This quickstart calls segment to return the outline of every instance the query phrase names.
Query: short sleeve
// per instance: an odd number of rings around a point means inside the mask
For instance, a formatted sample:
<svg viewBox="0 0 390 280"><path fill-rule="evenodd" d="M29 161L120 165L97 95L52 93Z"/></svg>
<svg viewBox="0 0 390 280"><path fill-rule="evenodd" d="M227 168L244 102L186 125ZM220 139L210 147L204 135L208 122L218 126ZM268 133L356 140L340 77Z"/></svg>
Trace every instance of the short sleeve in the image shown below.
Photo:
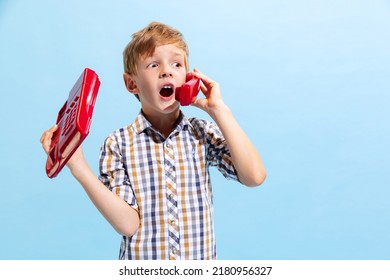
<svg viewBox="0 0 390 280"><path fill-rule="evenodd" d="M239 181L237 173L232 161L231 156L230 150L228 148L226 141L223 136L222 133L216 124L212 123L208 123L206 129L206 140L208 144L207 158L208 162L211 166L216 166L218 170L222 173L224 177L238 181Z"/></svg>
<svg viewBox="0 0 390 280"><path fill-rule="evenodd" d="M105 141L102 146L100 151L99 170L100 174L99 179L108 189L120 197L128 203L133 209L138 209L138 207L133 190L126 171L125 167L123 163L123 159L119 144L115 136L109 136Z"/></svg>

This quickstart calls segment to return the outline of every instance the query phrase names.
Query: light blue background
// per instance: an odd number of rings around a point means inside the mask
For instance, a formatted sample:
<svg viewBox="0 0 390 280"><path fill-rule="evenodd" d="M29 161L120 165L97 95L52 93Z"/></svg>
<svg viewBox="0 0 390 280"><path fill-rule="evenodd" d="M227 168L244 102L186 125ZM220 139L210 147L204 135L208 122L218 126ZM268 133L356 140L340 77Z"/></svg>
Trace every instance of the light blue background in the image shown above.
<svg viewBox="0 0 390 280"><path fill-rule="evenodd" d="M190 63L221 84L224 99L261 154L269 176L261 188L250 189L223 178L216 170L212 170L219 259L390 259L390 182L389 178L390 62L390 1L376 0L303 0L181 1L88 1L0 0L0 48L1 134L0 259L117 259L121 239L90 202L83 190L66 170L53 180L47 178L44 169L46 159L39 142L42 132L51 126L70 89L85 67L90 67L98 73L102 83L96 105L91 132L84 145L86 158L97 174L99 146L111 131L133 121L139 110L139 103L126 92L122 80L122 51L133 33L153 21L160 21L182 30L190 47ZM209 118L205 114L194 108L184 108L185 115Z"/></svg>

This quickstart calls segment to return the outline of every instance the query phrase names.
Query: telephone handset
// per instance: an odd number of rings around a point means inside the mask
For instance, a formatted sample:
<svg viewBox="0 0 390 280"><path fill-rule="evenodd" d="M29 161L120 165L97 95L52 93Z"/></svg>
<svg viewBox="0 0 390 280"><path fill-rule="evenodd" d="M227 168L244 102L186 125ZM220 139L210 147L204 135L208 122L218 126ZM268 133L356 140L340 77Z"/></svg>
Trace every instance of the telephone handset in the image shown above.
<svg viewBox="0 0 390 280"><path fill-rule="evenodd" d="M99 78L95 72L89 68L85 68L83 72L69 93L68 99L59 111L56 122L58 128L53 135L46 163L46 172L48 177L52 178L58 175L67 162L89 133L93 111L100 84Z"/></svg>
<svg viewBox="0 0 390 280"><path fill-rule="evenodd" d="M194 102L198 93L200 89L200 82L199 78L194 77L192 74L187 74L186 79L186 83L184 83L181 87L177 87L175 91L175 99L180 102L181 106L187 106Z"/></svg>

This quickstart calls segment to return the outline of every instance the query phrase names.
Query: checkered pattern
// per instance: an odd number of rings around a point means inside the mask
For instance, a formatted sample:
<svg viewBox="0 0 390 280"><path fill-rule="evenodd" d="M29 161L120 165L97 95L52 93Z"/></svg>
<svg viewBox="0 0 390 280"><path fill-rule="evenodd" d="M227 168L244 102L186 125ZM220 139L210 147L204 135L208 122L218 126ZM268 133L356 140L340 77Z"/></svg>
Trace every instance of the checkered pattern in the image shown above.
<svg viewBox="0 0 390 280"><path fill-rule="evenodd" d="M213 204L208 166L216 166L225 177L237 180L236 172L231 161L230 153L220 131L216 125L207 121L193 118L188 119L181 115L177 126L166 140L159 132L154 129L141 112L133 123L112 133L103 144L100 157L100 180L112 191L129 203L132 207L138 211L140 218L140 228L132 237L123 237L120 252L120 259L216 259L216 249L213 219Z"/></svg>

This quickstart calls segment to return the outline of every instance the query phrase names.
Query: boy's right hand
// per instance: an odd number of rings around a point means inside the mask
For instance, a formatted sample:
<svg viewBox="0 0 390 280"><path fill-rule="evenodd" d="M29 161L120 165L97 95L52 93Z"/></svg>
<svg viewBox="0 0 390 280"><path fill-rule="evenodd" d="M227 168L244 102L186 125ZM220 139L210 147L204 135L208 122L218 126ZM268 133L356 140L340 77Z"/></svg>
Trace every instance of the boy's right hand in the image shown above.
<svg viewBox="0 0 390 280"><path fill-rule="evenodd" d="M46 130L43 134L40 139L40 141L44 150L46 153L47 155L49 152L51 143L54 132L58 129L58 125L56 124L48 130Z"/></svg>
<svg viewBox="0 0 390 280"><path fill-rule="evenodd" d="M42 135L40 139L43 149L47 155L49 153L52 140L53 136L55 132L58 128L58 124L56 124L48 130L45 131ZM80 146L75 152L69 160L66 165L70 168L71 168L72 164L81 160L84 159L84 158L81 145Z"/></svg>

